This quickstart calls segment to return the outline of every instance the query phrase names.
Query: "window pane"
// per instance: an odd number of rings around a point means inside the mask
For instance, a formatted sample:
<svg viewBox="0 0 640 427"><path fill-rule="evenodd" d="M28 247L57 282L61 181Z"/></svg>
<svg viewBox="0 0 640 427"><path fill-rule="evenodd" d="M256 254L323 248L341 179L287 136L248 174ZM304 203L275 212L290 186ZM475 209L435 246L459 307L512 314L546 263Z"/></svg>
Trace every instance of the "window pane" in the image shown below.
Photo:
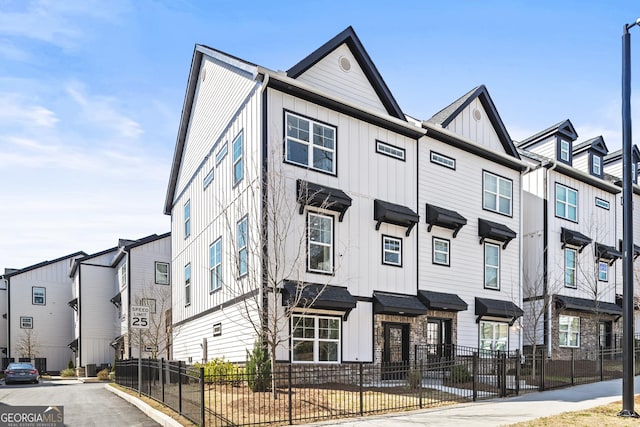
<svg viewBox="0 0 640 427"><path fill-rule="evenodd" d="M330 271L330 248L325 246L315 245L310 245L309 252L310 250L310 269L315 270Z"/></svg>
<svg viewBox="0 0 640 427"><path fill-rule="evenodd" d="M506 198L502 198L498 199L500 200L499 210L501 213L510 214L511 212L511 200Z"/></svg>
<svg viewBox="0 0 640 427"><path fill-rule="evenodd" d="M572 206L568 206L567 213L567 218L572 220L576 220L577 218L577 212L576 207Z"/></svg>
<svg viewBox="0 0 640 427"><path fill-rule="evenodd" d="M287 115L287 135L292 137L306 141L309 141L309 123L308 121L298 117L290 115Z"/></svg>
<svg viewBox="0 0 640 427"><path fill-rule="evenodd" d="M293 361L304 361L313 362L313 341L301 341L293 340L293 346L294 344L293 353Z"/></svg>
<svg viewBox="0 0 640 427"><path fill-rule="evenodd" d="M567 201L566 200L566 188L558 185L557 187L556 185L556 190L557 200Z"/></svg>
<svg viewBox="0 0 640 427"><path fill-rule="evenodd" d="M569 204L573 205L577 205L577 192L576 192L572 190L567 190L567 200Z"/></svg>
<svg viewBox="0 0 640 427"><path fill-rule="evenodd" d="M441 263L446 264L447 262L447 256L445 253L437 252L434 254L434 258L437 263Z"/></svg>
<svg viewBox="0 0 640 427"><path fill-rule="evenodd" d="M497 288L498 286L497 282L498 278L498 271L496 268L488 267L485 271L485 286L488 287L493 288Z"/></svg>
<svg viewBox="0 0 640 427"><path fill-rule="evenodd" d="M318 358L319 361L338 361L338 342L332 342L320 341L318 345L319 349L319 353Z"/></svg>
<svg viewBox="0 0 640 427"><path fill-rule="evenodd" d="M304 165L308 165L308 146L288 139L287 150L287 160L300 164Z"/></svg>
<svg viewBox="0 0 640 427"><path fill-rule="evenodd" d="M484 202L484 208L487 209L492 210L496 210L497 208L497 197L495 194L485 193Z"/></svg>
<svg viewBox="0 0 640 427"><path fill-rule="evenodd" d="M493 245L486 245L485 248L485 261L487 265L493 266L497 266L499 261L499 256L498 247Z"/></svg>
<svg viewBox="0 0 640 427"><path fill-rule="evenodd" d="M500 182L500 194L507 197L511 197L512 190L512 186L510 181L501 179Z"/></svg>
<svg viewBox="0 0 640 427"><path fill-rule="evenodd" d="M493 193L497 193L497 177L487 174L485 174L484 177L485 191L489 191Z"/></svg>
<svg viewBox="0 0 640 427"><path fill-rule="evenodd" d="M314 148L313 151L314 160L313 161L313 167L322 170L330 172L334 171L333 170L333 152L317 148Z"/></svg>
<svg viewBox="0 0 640 427"><path fill-rule="evenodd" d="M318 145L330 149L334 149L334 131L333 129L316 124L313 125L314 139L314 145Z"/></svg>
<svg viewBox="0 0 640 427"><path fill-rule="evenodd" d="M565 210L565 204L559 201L557 201L556 204L556 214L560 217L566 217Z"/></svg>

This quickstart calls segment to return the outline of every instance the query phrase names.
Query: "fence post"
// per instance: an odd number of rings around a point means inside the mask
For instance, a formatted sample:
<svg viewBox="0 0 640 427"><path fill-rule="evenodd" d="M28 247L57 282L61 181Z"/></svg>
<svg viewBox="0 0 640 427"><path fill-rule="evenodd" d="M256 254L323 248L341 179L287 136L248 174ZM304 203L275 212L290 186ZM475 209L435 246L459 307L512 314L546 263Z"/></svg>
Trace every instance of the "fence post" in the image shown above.
<svg viewBox="0 0 640 427"><path fill-rule="evenodd" d="M473 380L472 378L473 388L473 396L472 400L475 402L477 400L478 392L478 372L479 356L478 352L474 352L473 354L472 363L472 374Z"/></svg>
<svg viewBox="0 0 640 427"><path fill-rule="evenodd" d="M423 361L424 360L420 359L419 366L419 381L418 385L419 401L419 406L422 410L423 406L423 395L422 391L423 371Z"/></svg>
<svg viewBox="0 0 640 427"><path fill-rule="evenodd" d="M604 350L602 346L600 346L600 358L599 362L600 366L600 381L604 381Z"/></svg>
<svg viewBox="0 0 640 427"><path fill-rule="evenodd" d="M572 386L575 385L575 351L573 350L576 350L572 348L571 351L571 362L570 366L571 380L571 384Z"/></svg>
<svg viewBox="0 0 640 427"><path fill-rule="evenodd" d="M541 354L540 362L541 367L540 372L541 379L540 380L540 391L545 391L545 359L544 349L542 349Z"/></svg>
<svg viewBox="0 0 640 427"><path fill-rule="evenodd" d="M360 416L363 416L363 362L359 362L359 400L360 412Z"/></svg>
<svg viewBox="0 0 640 427"><path fill-rule="evenodd" d="M516 349L516 353L515 374L515 389L516 395L519 395L520 390L520 386L521 364L521 354L519 349Z"/></svg>
<svg viewBox="0 0 640 427"><path fill-rule="evenodd" d="M288 411L289 425L293 425L292 408L292 366L290 362L288 365Z"/></svg>
<svg viewBox="0 0 640 427"><path fill-rule="evenodd" d="M205 420L205 395L204 370L204 366L202 366L201 365L199 375L200 373L200 403L201 426L205 426L206 425Z"/></svg>
<svg viewBox="0 0 640 427"><path fill-rule="evenodd" d="M182 379L183 381L182 374L182 361L178 361L178 411L181 416L182 414Z"/></svg>
<svg viewBox="0 0 640 427"><path fill-rule="evenodd" d="M164 404L165 400L165 382L164 363L164 358L161 358L160 363L160 375L161 385L162 401Z"/></svg>
<svg viewBox="0 0 640 427"><path fill-rule="evenodd" d="M507 394L506 389L507 391L506 382L506 352L502 351L499 352L500 362L500 376L501 382L500 386L501 393L501 397L506 397Z"/></svg>
<svg viewBox="0 0 640 427"><path fill-rule="evenodd" d="M152 396L152 379L153 375L152 370L152 364L150 356L147 360L147 372L148 392L148 396Z"/></svg>

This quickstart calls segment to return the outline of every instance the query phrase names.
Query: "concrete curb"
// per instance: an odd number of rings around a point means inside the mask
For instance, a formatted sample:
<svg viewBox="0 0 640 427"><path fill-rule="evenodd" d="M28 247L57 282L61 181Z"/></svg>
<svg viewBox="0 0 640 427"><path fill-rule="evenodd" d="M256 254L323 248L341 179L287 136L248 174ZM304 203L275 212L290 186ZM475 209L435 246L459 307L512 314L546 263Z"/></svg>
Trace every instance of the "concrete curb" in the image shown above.
<svg viewBox="0 0 640 427"><path fill-rule="evenodd" d="M184 427L180 423L167 415L153 408L146 403L139 399L126 393L121 391L114 387L112 387L108 384L105 384L105 388L119 397L135 406L146 415L164 427Z"/></svg>

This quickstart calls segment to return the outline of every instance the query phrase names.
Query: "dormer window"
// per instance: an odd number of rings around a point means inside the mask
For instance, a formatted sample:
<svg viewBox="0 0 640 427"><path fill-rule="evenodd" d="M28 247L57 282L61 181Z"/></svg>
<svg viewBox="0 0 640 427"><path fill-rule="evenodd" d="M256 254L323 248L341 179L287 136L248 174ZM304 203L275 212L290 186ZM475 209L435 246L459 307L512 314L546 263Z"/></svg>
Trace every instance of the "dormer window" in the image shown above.
<svg viewBox="0 0 640 427"><path fill-rule="evenodd" d="M570 162L570 142L566 140L560 139L560 160L561 160L568 163Z"/></svg>
<svg viewBox="0 0 640 427"><path fill-rule="evenodd" d="M602 166L601 161L602 163L602 159L601 157L596 155L592 155L592 175L600 177L601 176Z"/></svg>

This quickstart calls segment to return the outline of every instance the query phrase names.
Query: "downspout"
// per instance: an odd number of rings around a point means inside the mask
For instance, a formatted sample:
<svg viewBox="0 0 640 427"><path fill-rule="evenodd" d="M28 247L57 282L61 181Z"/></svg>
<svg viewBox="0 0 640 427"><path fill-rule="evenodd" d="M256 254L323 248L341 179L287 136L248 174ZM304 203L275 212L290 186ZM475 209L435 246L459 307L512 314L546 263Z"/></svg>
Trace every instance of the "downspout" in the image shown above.
<svg viewBox="0 0 640 427"><path fill-rule="evenodd" d="M79 263L78 266L78 332L77 355L77 359L76 367L82 367L81 349L82 351L82 319L81 315L82 309L82 298L81 296L82 292L82 288L81 271L82 263Z"/></svg>
<svg viewBox="0 0 640 427"><path fill-rule="evenodd" d="M129 334L129 325L130 317L129 315L131 311L131 295L132 297L131 289L132 285L131 280L131 269L130 252L124 249L125 256L127 269L127 296L128 294L127 303L127 310L126 314L127 322L127 333ZM129 360L131 357L131 336L129 335L129 350L128 348ZM140 353L138 356L139 357L143 356Z"/></svg>
<svg viewBox="0 0 640 427"><path fill-rule="evenodd" d="M10 277L5 279L6 283L7 293L7 343L6 341L7 347L7 358L11 358L11 305L10 282Z"/></svg>
<svg viewBox="0 0 640 427"><path fill-rule="evenodd" d="M262 278L259 289L259 300L262 304L261 312L262 320L262 335L266 334L269 320L268 317L268 294L264 289L267 282L268 272L267 260L268 258L268 248L267 244L268 240L268 226L265 214L267 210L267 192L268 188L267 184L268 162L268 105L267 89L269 81L269 74L265 71L262 75L261 101L262 113L261 117L262 121L261 137L262 135L261 154L261 164L262 170L258 172L260 177L261 199L261 208L260 217L262 221L260 234L262 249L260 263L262 267ZM272 358L275 360L275 353Z"/></svg>
<svg viewBox="0 0 640 427"><path fill-rule="evenodd" d="M544 205L543 214L543 295L545 305L546 303L544 325L544 338L546 342L548 356L552 356L552 339L551 335L552 331L552 301L549 301L550 296L548 294L548 257L548 245L549 241L548 232L548 211L549 189L549 178L550 172L554 170L558 165L555 160L549 159L549 162L545 167L546 171L544 175L544 192L545 192L543 201ZM553 165L551 167L547 167L549 163Z"/></svg>
<svg viewBox="0 0 640 427"><path fill-rule="evenodd" d="M519 192L520 196L519 199L519 230L520 234L518 259L519 257L519 282L518 291L519 297L518 301L522 306L523 298L523 276L524 278L523 269L524 268L522 255L523 253L523 244L524 240L523 229L523 208L524 204L523 189L523 177L531 171L531 167L527 166L525 170L521 171L519 177ZM518 347L522 353L524 340L523 335L523 330L522 326L519 330L519 345Z"/></svg>

